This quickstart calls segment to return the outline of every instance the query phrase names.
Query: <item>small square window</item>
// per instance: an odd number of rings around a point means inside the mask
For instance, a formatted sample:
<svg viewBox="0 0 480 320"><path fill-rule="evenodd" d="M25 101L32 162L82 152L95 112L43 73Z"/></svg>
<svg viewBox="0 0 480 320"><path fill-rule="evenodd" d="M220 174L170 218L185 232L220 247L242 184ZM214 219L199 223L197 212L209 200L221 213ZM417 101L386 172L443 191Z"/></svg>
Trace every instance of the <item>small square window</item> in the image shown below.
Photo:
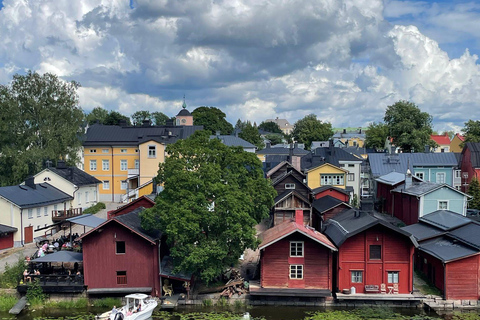
<svg viewBox="0 0 480 320"><path fill-rule="evenodd" d="M438 201L438 209L441 210L448 210L448 201Z"/></svg>
<svg viewBox="0 0 480 320"><path fill-rule="evenodd" d="M109 153L109 149L102 149L102 153Z"/></svg>
<svg viewBox="0 0 480 320"><path fill-rule="evenodd" d="M351 282L354 283L362 283L363 281L363 271L351 271Z"/></svg>
<svg viewBox="0 0 480 320"><path fill-rule="evenodd" d="M422 180L424 180L424 173L422 172L416 172L415 175L416 177Z"/></svg>
<svg viewBox="0 0 480 320"><path fill-rule="evenodd" d="M302 241L291 241L290 244L290 256L293 257L303 257L304 253L303 250L304 246L304 242Z"/></svg>
<svg viewBox="0 0 480 320"><path fill-rule="evenodd" d="M286 183L285 185L285 189L295 189L295 184L293 183Z"/></svg>
<svg viewBox="0 0 480 320"><path fill-rule="evenodd" d="M117 241L116 244L116 254L125 254L126 250L125 243L125 241Z"/></svg>
<svg viewBox="0 0 480 320"><path fill-rule="evenodd" d="M348 167L354 167L356 165L352 164L348 164Z"/></svg>
<svg viewBox="0 0 480 320"><path fill-rule="evenodd" d="M290 265L290 279L303 279L303 265Z"/></svg>
<svg viewBox="0 0 480 320"><path fill-rule="evenodd" d="M127 284L127 272L125 271L118 271L116 272L117 280L117 284L118 284L122 285Z"/></svg>
<svg viewBox="0 0 480 320"><path fill-rule="evenodd" d="M381 245L370 245L370 260L380 260L381 258Z"/></svg>
<svg viewBox="0 0 480 320"><path fill-rule="evenodd" d="M399 283L399 272L397 271L390 271L386 274L388 274L388 283Z"/></svg>

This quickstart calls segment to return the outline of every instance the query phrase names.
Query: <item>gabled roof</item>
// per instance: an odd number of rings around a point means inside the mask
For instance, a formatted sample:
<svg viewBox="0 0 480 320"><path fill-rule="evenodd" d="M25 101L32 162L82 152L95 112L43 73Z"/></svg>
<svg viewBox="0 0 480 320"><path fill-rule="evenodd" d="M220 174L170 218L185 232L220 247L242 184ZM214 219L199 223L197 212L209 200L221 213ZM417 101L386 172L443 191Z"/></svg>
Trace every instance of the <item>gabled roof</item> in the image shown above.
<svg viewBox="0 0 480 320"><path fill-rule="evenodd" d="M452 239L447 236L444 236L423 242L418 249L431 255L439 259L443 262L446 263L473 255L480 254L480 251L477 250L454 239Z"/></svg>
<svg viewBox="0 0 480 320"><path fill-rule="evenodd" d="M466 140L465 139L465 136L461 135L458 133L456 133L455 136L462 141Z"/></svg>
<svg viewBox="0 0 480 320"><path fill-rule="evenodd" d="M448 135L449 134L444 134L446 135L430 135L430 139L434 141L439 145L450 145L450 139Z"/></svg>
<svg viewBox="0 0 480 320"><path fill-rule="evenodd" d="M296 180L297 181L302 185L306 187L304 188L310 189L303 181L298 179L293 173L291 170L290 172L286 172L272 181L272 185L274 186L278 184L278 183L282 181L286 178L290 176ZM304 176L303 173L302 176Z"/></svg>
<svg viewBox="0 0 480 320"><path fill-rule="evenodd" d="M276 204L282 201L291 195L293 195L298 198L307 203L309 203L308 199L305 198L300 194L294 190L287 190L277 196L274 200L274 204Z"/></svg>
<svg viewBox="0 0 480 320"><path fill-rule="evenodd" d="M471 158L471 163L473 168L480 168L480 143L477 143L467 142L465 145L464 149L462 150L462 154L464 153L466 149L469 149L470 150Z"/></svg>
<svg viewBox="0 0 480 320"><path fill-rule="evenodd" d="M345 169L330 163L324 163L316 166L313 166L307 169L305 169L305 172L308 172L316 169L322 167L326 166L333 167L339 170L345 172L343 173L348 173L349 171Z"/></svg>
<svg viewBox="0 0 480 320"><path fill-rule="evenodd" d="M340 161L346 161L361 162L362 160L351 154L347 152L341 148L331 146L329 147L323 147L317 148L310 153L304 155L301 159L301 166L302 170L307 170L312 168L317 167L323 164L328 163L339 167Z"/></svg>
<svg viewBox="0 0 480 320"><path fill-rule="evenodd" d="M91 175L76 167L55 168L47 168L43 170L35 176L37 176L41 173L50 171L64 179L68 181L77 186L82 186L86 185L99 184L102 182Z"/></svg>
<svg viewBox="0 0 480 320"><path fill-rule="evenodd" d="M117 223L130 230L151 243L155 243L156 240L161 238L162 234L161 230L156 230L153 232L148 232L141 227L141 220L140 213L146 208L140 207L126 214L121 215L107 220L95 228L89 231L81 236L82 239L90 235L107 224L112 223Z"/></svg>
<svg viewBox="0 0 480 320"><path fill-rule="evenodd" d="M430 182L421 181L419 182L415 182L410 186L406 188L405 184L399 186L392 190L394 192L400 192L404 194L407 194L415 196L422 196L429 193L442 188L446 188L450 189L455 192L467 197L471 198L472 197L446 184L441 184Z"/></svg>
<svg viewBox="0 0 480 320"><path fill-rule="evenodd" d="M333 251L337 251L337 248L330 242L326 236L312 228L304 226L303 224L298 224L293 220L289 220L291 221L286 221L274 227L263 232L260 236L262 240L259 249L261 250L292 234L297 232L321 244L329 249Z"/></svg>
<svg viewBox="0 0 480 320"><path fill-rule="evenodd" d="M0 196L11 202L21 208L30 208L65 202L74 198L47 183L41 183L39 184L35 184L35 188L32 188L26 185L21 185L0 187Z"/></svg>
<svg viewBox="0 0 480 320"><path fill-rule="evenodd" d="M353 208L350 205L336 198L329 195L326 196L319 199L315 199L312 204L313 209L314 208L320 213L330 210L339 206L343 204L349 208Z"/></svg>
<svg viewBox="0 0 480 320"><path fill-rule="evenodd" d="M274 173L284 166L286 165L290 167L292 169L299 173L300 175L305 176L305 175L294 167L290 162L286 161L282 161L271 169L266 173L266 176L269 177Z"/></svg>
<svg viewBox="0 0 480 320"><path fill-rule="evenodd" d="M404 230L412 234L419 242L430 238L434 238L440 235L446 234L444 233L446 232L442 230L431 225L430 225L423 223L417 223L401 228Z"/></svg>
<svg viewBox="0 0 480 320"><path fill-rule="evenodd" d="M235 136L229 135L212 135L211 134L210 139L218 139L224 144L227 146L234 147L251 148L255 149L257 147L256 146L245 140L241 138Z"/></svg>
<svg viewBox="0 0 480 320"><path fill-rule="evenodd" d="M312 190L312 194L315 195L324 191L331 189L344 194L348 196L350 195L349 191L345 189L340 188L330 185L326 185L314 189Z"/></svg>
<svg viewBox="0 0 480 320"><path fill-rule="evenodd" d="M403 173L395 172L391 172L387 174L379 177L380 178L374 179L378 182L392 186L405 181L405 174Z"/></svg>
<svg viewBox="0 0 480 320"><path fill-rule="evenodd" d="M418 245L415 239L410 233L399 228L382 219L380 215L373 213L364 212L356 209L352 209L341 212L327 222L324 233L330 238L337 247L340 247L347 239L372 227L377 225L381 225L393 231L409 238L416 247Z"/></svg>
<svg viewBox="0 0 480 320"><path fill-rule="evenodd" d="M85 134L83 145L87 147L110 145L108 146L135 146L148 141L155 141L159 143L168 144L173 143L180 139L186 139L196 131L203 129L203 126L157 126L141 127L106 125L94 124L88 128L86 135Z"/></svg>
<svg viewBox="0 0 480 320"><path fill-rule="evenodd" d="M477 223L472 221L472 222L457 229L450 231L449 234L452 237L480 250L480 225Z"/></svg>
<svg viewBox="0 0 480 320"><path fill-rule="evenodd" d="M129 207L134 207L140 201L144 199L152 204L153 207L155 204L154 199L152 199L148 196L144 195L120 207L115 210L109 212L109 215L112 217L119 213L120 212L128 210ZM127 213L129 212L131 211L127 211ZM133 209L130 210L133 211Z"/></svg>
<svg viewBox="0 0 480 320"><path fill-rule="evenodd" d="M445 231L451 230L470 223L472 222L472 220L457 213L447 210L438 210L421 217L419 220L420 221Z"/></svg>
<svg viewBox="0 0 480 320"><path fill-rule="evenodd" d="M290 148L280 147L269 147L271 148L266 148L257 151L257 154L264 155L287 155L287 157L290 153ZM293 148L293 155L296 156L302 156L309 153L309 151L296 147L297 148Z"/></svg>

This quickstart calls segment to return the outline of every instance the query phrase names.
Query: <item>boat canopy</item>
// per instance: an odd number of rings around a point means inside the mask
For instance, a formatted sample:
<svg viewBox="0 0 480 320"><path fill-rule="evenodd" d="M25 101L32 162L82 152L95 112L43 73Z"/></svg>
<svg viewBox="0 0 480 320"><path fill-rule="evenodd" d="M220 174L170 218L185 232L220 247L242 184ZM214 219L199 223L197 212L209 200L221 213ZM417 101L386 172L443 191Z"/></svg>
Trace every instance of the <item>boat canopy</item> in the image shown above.
<svg viewBox="0 0 480 320"><path fill-rule="evenodd" d="M136 293L134 294L126 295L125 298L136 299L142 300L148 298L149 296L145 294L140 293Z"/></svg>

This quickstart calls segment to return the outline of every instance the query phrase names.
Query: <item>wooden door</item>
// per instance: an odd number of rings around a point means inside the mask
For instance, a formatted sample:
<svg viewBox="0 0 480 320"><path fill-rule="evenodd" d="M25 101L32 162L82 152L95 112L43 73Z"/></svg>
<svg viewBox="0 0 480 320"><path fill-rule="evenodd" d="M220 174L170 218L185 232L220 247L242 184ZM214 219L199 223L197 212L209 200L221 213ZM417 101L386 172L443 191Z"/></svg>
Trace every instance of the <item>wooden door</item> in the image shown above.
<svg viewBox="0 0 480 320"><path fill-rule="evenodd" d="M24 228L24 243L32 243L33 241L33 226L29 226Z"/></svg>
<svg viewBox="0 0 480 320"><path fill-rule="evenodd" d="M365 285L378 285L379 287L382 282L382 278L383 272L382 263L368 263L365 278Z"/></svg>

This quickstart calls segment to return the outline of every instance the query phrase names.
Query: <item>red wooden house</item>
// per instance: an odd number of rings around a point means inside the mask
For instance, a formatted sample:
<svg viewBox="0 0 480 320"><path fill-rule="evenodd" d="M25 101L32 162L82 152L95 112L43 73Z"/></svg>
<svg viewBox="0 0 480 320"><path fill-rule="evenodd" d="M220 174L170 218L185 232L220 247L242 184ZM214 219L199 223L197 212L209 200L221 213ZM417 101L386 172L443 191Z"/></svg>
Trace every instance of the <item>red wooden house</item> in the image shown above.
<svg viewBox="0 0 480 320"><path fill-rule="evenodd" d="M313 212L313 225L317 230L321 230L324 223L338 214L339 213L352 208L351 206L344 202L338 199L328 195L319 199L315 199L312 204Z"/></svg>
<svg viewBox="0 0 480 320"><path fill-rule="evenodd" d="M333 186L325 185L327 186L322 186L318 188L313 189L312 191L314 199L319 199L328 195L332 197L336 198L342 201L342 202L349 203L349 197L350 199L349 193L347 190L339 188Z"/></svg>
<svg viewBox="0 0 480 320"><path fill-rule="evenodd" d="M398 228L383 220L379 214L363 212L353 209L338 214L325 225L325 233L338 248L336 267L336 284L337 290L349 289L355 287L357 293L368 293L368 288L376 288L379 292L383 283L388 291L398 285L398 293L407 294L413 292L413 260L414 248L417 244L415 240L411 234Z"/></svg>
<svg viewBox="0 0 480 320"><path fill-rule="evenodd" d="M120 207L115 210L111 211L108 212L108 219L117 216L128 213L140 207L147 209L152 207L156 204L155 203L153 198L149 196L142 196Z"/></svg>
<svg viewBox="0 0 480 320"><path fill-rule="evenodd" d="M250 291L251 295L293 296L314 297L330 297L332 289L332 252L336 250L335 246L322 234L303 224L303 211L297 210L295 219L285 222L265 231L261 236L262 241L260 245L261 255L260 262L261 266L260 287L251 287Z"/></svg>
<svg viewBox="0 0 480 320"><path fill-rule="evenodd" d="M380 204L379 211L383 213L392 213L394 210L393 204L394 206L393 196L391 191L405 183L405 174L397 172L392 172L375 179L377 188L376 198ZM412 180L417 182L422 181L414 176L412 176Z"/></svg>
<svg viewBox="0 0 480 320"><path fill-rule="evenodd" d="M467 142L464 147L462 151L460 163L462 177L461 188L463 192L468 192L468 187L473 177L480 181L480 143Z"/></svg>

